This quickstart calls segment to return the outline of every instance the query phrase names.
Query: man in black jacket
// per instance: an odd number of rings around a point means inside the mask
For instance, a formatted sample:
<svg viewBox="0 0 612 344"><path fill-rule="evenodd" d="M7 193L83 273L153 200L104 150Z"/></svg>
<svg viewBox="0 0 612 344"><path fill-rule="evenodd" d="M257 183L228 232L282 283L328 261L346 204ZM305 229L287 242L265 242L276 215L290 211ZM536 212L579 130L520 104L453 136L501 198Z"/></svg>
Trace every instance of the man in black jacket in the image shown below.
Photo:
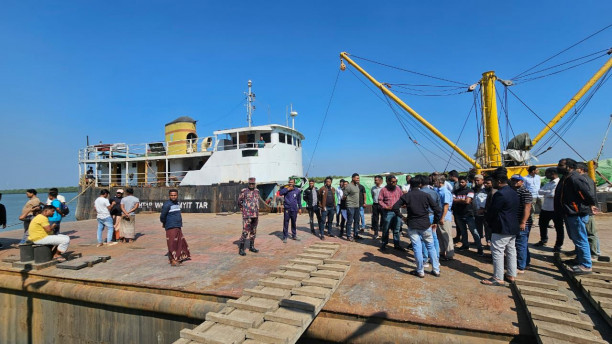
<svg viewBox="0 0 612 344"><path fill-rule="evenodd" d="M593 196L587 181L576 171L577 163L574 159L566 158L564 167L559 164L558 169L564 176L563 180L559 182L560 189L559 204L565 216L565 222L569 237L574 243L576 247L576 265L571 268L575 274L585 274L592 273L592 268L591 254L587 236L586 225L589 219L589 212L596 209L595 205L596 201ZM555 211L559 211L556 207Z"/></svg>
<svg viewBox="0 0 612 344"><path fill-rule="evenodd" d="M317 221L317 225L319 226L320 238L323 239L323 230L320 226L321 220L321 213L318 204L318 189L314 186L315 182L312 178L309 181L309 187L303 191L303 199L306 203L306 206L309 216L311 233L316 235L314 228L314 215L316 215Z"/></svg>
<svg viewBox="0 0 612 344"><path fill-rule="evenodd" d="M410 273L424 279L423 255L422 248L422 241L424 242L432 262L433 268L432 274L438 278L440 275L440 265L434 245L432 230L436 230L436 225L441 217L441 210L439 204L433 200L431 196L420 190L421 181L420 178L412 178L410 182L410 191L402 195L399 200L395 203L392 209L394 213L407 223L408 227L408 231L412 244L417 266L416 270ZM400 208L405 205L408 217L404 217L401 213ZM430 222L429 213L430 208L434 214L433 224Z"/></svg>

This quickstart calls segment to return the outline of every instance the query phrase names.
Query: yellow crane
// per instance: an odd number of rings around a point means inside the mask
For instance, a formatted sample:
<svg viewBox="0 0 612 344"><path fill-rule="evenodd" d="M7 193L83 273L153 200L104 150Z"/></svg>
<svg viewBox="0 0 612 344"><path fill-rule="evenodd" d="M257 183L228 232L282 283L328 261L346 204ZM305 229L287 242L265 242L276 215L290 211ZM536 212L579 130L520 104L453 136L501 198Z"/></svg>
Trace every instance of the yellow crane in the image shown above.
<svg viewBox="0 0 612 344"><path fill-rule="evenodd" d="M387 85L378 81L354 61L347 52L340 52L341 70L346 70L345 61L366 77L372 83L386 95L455 151L475 168L479 173L492 170L503 165L502 150L500 138L496 99L495 83L498 79L494 71L484 72L479 82L482 92L482 110L484 121L484 157L482 165L466 153L424 118L393 93ZM607 61L534 138L530 149L546 135L591 88L612 66L612 56ZM524 175L527 170L528 166L513 166L507 167L509 175L518 173ZM589 168L589 176L595 180L594 161L587 161ZM555 164L543 164L535 166L542 167L557 166Z"/></svg>

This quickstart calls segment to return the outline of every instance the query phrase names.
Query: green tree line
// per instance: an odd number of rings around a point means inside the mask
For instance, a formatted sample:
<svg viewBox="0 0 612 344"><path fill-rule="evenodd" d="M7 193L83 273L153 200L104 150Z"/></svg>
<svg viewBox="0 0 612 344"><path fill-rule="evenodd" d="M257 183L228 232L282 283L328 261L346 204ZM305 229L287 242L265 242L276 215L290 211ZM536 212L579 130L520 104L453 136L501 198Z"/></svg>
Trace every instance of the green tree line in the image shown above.
<svg viewBox="0 0 612 344"><path fill-rule="evenodd" d="M58 187L59 193L65 193L76 192L80 191L78 186L69 186L67 187ZM25 193L27 189L8 189L6 190L0 190L0 193L5 194L21 194ZM35 188L38 193L41 194L48 193L48 192L50 188L46 187L44 188Z"/></svg>

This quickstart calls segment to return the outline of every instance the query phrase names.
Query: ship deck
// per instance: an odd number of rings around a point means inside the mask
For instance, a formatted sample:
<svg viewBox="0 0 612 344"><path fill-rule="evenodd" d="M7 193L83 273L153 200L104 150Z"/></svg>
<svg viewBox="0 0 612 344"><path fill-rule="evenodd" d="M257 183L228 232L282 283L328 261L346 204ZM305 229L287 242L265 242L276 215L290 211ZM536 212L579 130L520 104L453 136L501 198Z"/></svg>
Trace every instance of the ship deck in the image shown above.
<svg viewBox="0 0 612 344"><path fill-rule="evenodd" d="M183 231L189 245L192 259L179 267L171 267L165 255L167 251L164 233L157 214L141 214L137 216L137 240L131 244L120 244L109 247L96 247L96 219L62 224L62 233L72 236L70 250L87 255L105 254L113 259L78 271L50 268L29 271L31 276L77 280L99 284L140 287L205 295L221 298L239 298L244 288L253 288L259 279L294 257L305 247L320 240L309 233L307 215L298 217L298 235L303 240L281 243L282 216L277 214L261 215L257 236L258 255L248 252L246 257L239 257L236 244L241 232L241 217L237 214L183 214L184 224ZM340 243L341 247L335 258L351 261L351 269L342 283L321 312L339 317L348 316L437 328L447 331L462 330L496 336L513 337L529 336L532 332L522 309L513 297L510 288L481 286L479 279L491 277L492 269L490 258L477 257L475 249L457 254L455 260L442 263L440 279L427 274L422 280L407 273L415 267L413 253L402 253L389 248L385 254L379 250L378 242L365 232L366 239L359 242L350 242L336 238L326 238L326 240ZM602 215L596 217L604 253L612 240L612 234L608 229L612 216ZM22 234L21 230L1 233L3 245L16 243ZM542 265L542 270L557 268L550 262L539 260L537 251L532 251L533 265ZM0 258L20 254L17 248L0 249ZM6 263L0 263L0 271L18 271ZM536 242L539 238L539 232L536 226L529 241ZM570 249L571 243L566 239L565 249ZM526 274L538 274L534 268ZM402 238L404 246L408 238Z"/></svg>

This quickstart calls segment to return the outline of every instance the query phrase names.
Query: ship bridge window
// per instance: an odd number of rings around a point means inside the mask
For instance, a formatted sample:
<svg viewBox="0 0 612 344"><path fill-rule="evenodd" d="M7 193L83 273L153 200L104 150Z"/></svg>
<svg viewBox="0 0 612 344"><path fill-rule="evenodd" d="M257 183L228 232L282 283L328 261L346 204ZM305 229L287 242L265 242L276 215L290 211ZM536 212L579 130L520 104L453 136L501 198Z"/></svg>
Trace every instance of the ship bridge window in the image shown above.
<svg viewBox="0 0 612 344"><path fill-rule="evenodd" d="M267 132L269 133L261 133L260 137L264 139L262 140L266 143L270 143L271 141L271 133Z"/></svg>
<svg viewBox="0 0 612 344"><path fill-rule="evenodd" d="M286 135L283 133L279 133L279 142L281 143L285 143L286 141Z"/></svg>
<svg viewBox="0 0 612 344"><path fill-rule="evenodd" d="M293 141L293 137L291 135L287 135L287 144L291 144L289 145L293 144L292 141Z"/></svg>
<svg viewBox="0 0 612 344"><path fill-rule="evenodd" d="M297 147L301 147L301 140L297 139L296 138L297 142Z"/></svg>

